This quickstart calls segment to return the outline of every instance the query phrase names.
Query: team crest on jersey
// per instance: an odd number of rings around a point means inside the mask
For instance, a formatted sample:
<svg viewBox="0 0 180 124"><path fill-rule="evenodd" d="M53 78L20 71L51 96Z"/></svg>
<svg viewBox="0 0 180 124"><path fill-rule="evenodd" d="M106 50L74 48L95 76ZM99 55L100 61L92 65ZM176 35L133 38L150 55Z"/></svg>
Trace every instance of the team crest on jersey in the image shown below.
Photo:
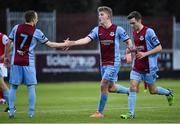
<svg viewBox="0 0 180 124"><path fill-rule="evenodd" d="M144 39L145 38L141 35L139 39L141 40L139 41L143 41Z"/></svg>
<svg viewBox="0 0 180 124"><path fill-rule="evenodd" d="M110 32L110 36L114 37L113 36L115 35L114 32Z"/></svg>

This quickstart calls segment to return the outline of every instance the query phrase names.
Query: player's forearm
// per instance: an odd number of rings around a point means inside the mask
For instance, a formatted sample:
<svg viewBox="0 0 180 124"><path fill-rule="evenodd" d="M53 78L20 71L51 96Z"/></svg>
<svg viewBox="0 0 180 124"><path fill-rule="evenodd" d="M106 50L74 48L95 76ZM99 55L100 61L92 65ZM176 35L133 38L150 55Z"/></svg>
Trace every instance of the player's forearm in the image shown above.
<svg viewBox="0 0 180 124"><path fill-rule="evenodd" d="M4 58L10 58L10 54L12 46L11 41L9 41L5 46Z"/></svg>
<svg viewBox="0 0 180 124"><path fill-rule="evenodd" d="M149 51L146 52L146 56L152 55L158 53L162 51L162 47L163 46L159 45L157 46L153 49Z"/></svg>
<svg viewBox="0 0 180 124"><path fill-rule="evenodd" d="M46 45L51 48L62 48L66 46L66 44L64 43L58 43L49 41L45 43L47 44Z"/></svg>
<svg viewBox="0 0 180 124"><path fill-rule="evenodd" d="M128 39L126 42L127 46L126 53L130 53L130 50L133 46L133 44L131 40L132 39Z"/></svg>
<svg viewBox="0 0 180 124"><path fill-rule="evenodd" d="M83 45L84 45L90 42L92 40L88 37L87 37L74 41L69 41L71 42L70 45L70 46Z"/></svg>

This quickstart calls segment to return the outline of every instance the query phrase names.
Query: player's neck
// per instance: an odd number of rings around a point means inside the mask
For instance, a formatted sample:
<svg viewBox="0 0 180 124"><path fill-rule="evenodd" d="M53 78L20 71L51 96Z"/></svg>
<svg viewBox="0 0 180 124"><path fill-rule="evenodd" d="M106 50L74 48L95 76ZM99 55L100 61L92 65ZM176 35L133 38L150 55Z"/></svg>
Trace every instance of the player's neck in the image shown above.
<svg viewBox="0 0 180 124"><path fill-rule="evenodd" d="M139 33L144 27L144 25L140 24L139 27L136 32Z"/></svg>
<svg viewBox="0 0 180 124"><path fill-rule="evenodd" d="M32 22L26 22L25 24L29 25L34 26L34 23Z"/></svg>
<svg viewBox="0 0 180 124"><path fill-rule="evenodd" d="M111 27L112 24L111 21L107 21L106 23L102 24L103 27L107 29L107 28Z"/></svg>

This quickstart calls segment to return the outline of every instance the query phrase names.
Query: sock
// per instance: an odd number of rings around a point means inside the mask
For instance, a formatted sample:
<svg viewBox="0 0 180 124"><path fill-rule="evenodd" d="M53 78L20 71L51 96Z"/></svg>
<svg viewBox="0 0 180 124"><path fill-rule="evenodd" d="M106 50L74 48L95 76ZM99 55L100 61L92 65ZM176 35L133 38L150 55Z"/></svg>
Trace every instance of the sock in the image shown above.
<svg viewBox="0 0 180 124"><path fill-rule="evenodd" d="M128 101L128 107L130 114L134 116L134 113L136 101L136 92L131 91L129 92Z"/></svg>
<svg viewBox="0 0 180 124"><path fill-rule="evenodd" d="M121 85L116 85L116 92L119 93L128 94L129 92L129 88L127 88Z"/></svg>
<svg viewBox="0 0 180 124"><path fill-rule="evenodd" d="M13 115L14 115L14 105L15 107L14 103L16 98L16 93L18 86L19 85L11 85L11 87L9 91L9 104L10 114L9 112L10 116Z"/></svg>
<svg viewBox="0 0 180 124"><path fill-rule="evenodd" d="M9 89L5 89L4 91L3 89L3 96L5 99L8 105L9 105Z"/></svg>
<svg viewBox="0 0 180 124"><path fill-rule="evenodd" d="M98 107L98 112L103 113L105 105L107 101L108 95L107 94L103 94L102 92L100 99Z"/></svg>
<svg viewBox="0 0 180 124"><path fill-rule="evenodd" d="M162 95L169 95L170 92L168 92L170 91L166 89L161 87L157 87L157 94Z"/></svg>
<svg viewBox="0 0 180 124"><path fill-rule="evenodd" d="M30 85L29 87L28 85L28 90L29 104L29 115L31 116L32 115L33 116L34 115L34 111L36 100L36 94L35 89L35 85Z"/></svg>

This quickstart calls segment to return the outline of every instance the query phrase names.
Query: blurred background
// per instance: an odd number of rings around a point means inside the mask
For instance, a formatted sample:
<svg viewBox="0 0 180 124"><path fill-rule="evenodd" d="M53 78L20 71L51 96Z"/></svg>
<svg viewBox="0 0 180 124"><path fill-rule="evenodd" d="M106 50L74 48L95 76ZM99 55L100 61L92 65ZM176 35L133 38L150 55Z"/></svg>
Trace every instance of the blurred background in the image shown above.
<svg viewBox="0 0 180 124"><path fill-rule="evenodd" d="M159 74L159 78L171 78L175 79L180 78L180 13L180 0L158 0L154 1L150 0L111 0L26 0L28 1L20 0L0 0L0 31L8 35L13 26L24 21L23 15L24 11L31 9L37 11L39 16L39 20L37 28L41 29L50 40L56 42L61 42L68 37L73 40L75 40L87 36L90 31L98 24L97 12L96 11L97 7L103 5L111 7L114 15L112 19L113 23L122 26L127 32L132 39L132 30L127 20L126 16L132 11L137 10L142 14L144 24L154 29L163 46L163 50L160 55L159 62L160 71ZM95 42L90 43L89 45L74 47L68 51L63 51L59 49L50 49L42 45L38 45L36 49L36 60L37 76L38 80L43 82L58 81L58 82L65 81L69 81L90 80L95 81L100 79L99 66L99 45ZM122 64L122 68L119 74L119 80L129 80L129 72L132 65ZM122 49L121 53L124 54L125 46L122 42L120 50Z"/></svg>

